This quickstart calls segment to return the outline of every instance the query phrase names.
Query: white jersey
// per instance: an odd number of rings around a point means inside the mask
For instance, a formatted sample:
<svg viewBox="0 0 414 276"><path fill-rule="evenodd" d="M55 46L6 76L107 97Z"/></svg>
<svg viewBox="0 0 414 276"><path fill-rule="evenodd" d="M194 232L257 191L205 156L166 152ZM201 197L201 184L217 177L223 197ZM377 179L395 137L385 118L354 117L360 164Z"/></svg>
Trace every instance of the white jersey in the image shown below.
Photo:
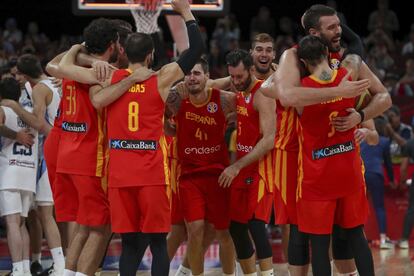
<svg viewBox="0 0 414 276"><path fill-rule="evenodd" d="M45 79L39 82L45 85L51 90L52 94L52 99L48 106L46 108L46 112L45 117L47 122L52 126L53 126L55 118L57 114L60 101L60 99L59 88L55 87L50 79Z"/></svg>
<svg viewBox="0 0 414 276"><path fill-rule="evenodd" d="M15 189L28 191L32 192L36 192L36 179L38 156L38 152L37 143L36 143L30 147L26 147L15 141L1 136L0 144L1 148L0 153L0 190L9 189ZM3 109L5 116L5 120L4 125L17 132L28 127L9 107L0 107ZM37 132L32 129L31 130L35 136L35 142L37 139ZM25 107L26 110L31 111L31 107Z"/></svg>

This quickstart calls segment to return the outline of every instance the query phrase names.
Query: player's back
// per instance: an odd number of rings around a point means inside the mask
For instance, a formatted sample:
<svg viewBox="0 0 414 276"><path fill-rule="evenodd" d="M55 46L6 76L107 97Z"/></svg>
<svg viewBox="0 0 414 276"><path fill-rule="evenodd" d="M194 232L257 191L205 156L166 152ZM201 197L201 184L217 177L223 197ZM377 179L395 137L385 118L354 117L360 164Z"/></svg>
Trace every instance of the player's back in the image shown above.
<svg viewBox="0 0 414 276"><path fill-rule="evenodd" d="M331 121L336 117L349 115L346 109L354 107L355 101L353 98L349 99L338 97L326 102L304 107L303 111L299 118L300 123L298 129L300 145L299 164L301 168L299 175L301 185L299 186L300 195L307 199L331 199L340 197L351 193L358 189L363 184L362 167L361 159L359 155L359 145L355 143L354 136L354 128L344 132L336 131ZM340 82L347 73L346 69L342 68L338 70L334 70L331 80L325 81L320 80L313 76L306 77L302 81L302 85L306 87L313 87L318 88L338 86Z"/></svg>
<svg viewBox="0 0 414 276"><path fill-rule="evenodd" d="M17 189L35 192L36 184L37 154L37 148L38 144L36 143L29 147L23 145L12 139L1 137L0 150L0 189ZM13 110L7 107L1 107L3 110L5 119L4 124L7 127L16 132L29 128L27 124L22 121ZM32 129L30 129L34 136L34 140L37 141L37 132ZM31 108L29 107L24 108L30 112Z"/></svg>
<svg viewBox="0 0 414 276"><path fill-rule="evenodd" d="M62 83L62 109L60 114L61 118L61 133L58 160L57 171L63 173L94 176L102 176L104 164L105 128L104 124L106 114L106 110L96 110L93 106L89 98L89 89L90 85L83 84L70 80L64 79Z"/></svg>
<svg viewBox="0 0 414 276"><path fill-rule="evenodd" d="M165 185L168 178L167 149L167 145L163 130L163 120L165 104L158 91L158 76L154 75L143 82L135 84L116 101L108 107L108 136L110 144L109 181L109 187L115 187L149 185ZM129 70L118 70L113 73L112 83L116 83L126 77L131 73ZM130 168L130 173L124 170Z"/></svg>

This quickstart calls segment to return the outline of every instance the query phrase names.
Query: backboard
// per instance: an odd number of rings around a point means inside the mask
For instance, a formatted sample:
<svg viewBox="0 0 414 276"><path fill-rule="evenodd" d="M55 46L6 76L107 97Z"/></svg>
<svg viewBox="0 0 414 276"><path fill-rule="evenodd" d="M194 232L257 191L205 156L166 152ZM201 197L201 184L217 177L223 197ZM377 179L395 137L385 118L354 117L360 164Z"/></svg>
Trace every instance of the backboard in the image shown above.
<svg viewBox="0 0 414 276"><path fill-rule="evenodd" d="M130 5L124 2L126 0L72 0L73 6L72 4L73 11L75 15L125 15L130 14ZM221 16L225 15L228 11L229 5L229 0L192 0L190 5L192 10L196 15L211 16ZM162 13L172 13L171 0L166 0L163 6ZM137 3L132 5L138 5Z"/></svg>

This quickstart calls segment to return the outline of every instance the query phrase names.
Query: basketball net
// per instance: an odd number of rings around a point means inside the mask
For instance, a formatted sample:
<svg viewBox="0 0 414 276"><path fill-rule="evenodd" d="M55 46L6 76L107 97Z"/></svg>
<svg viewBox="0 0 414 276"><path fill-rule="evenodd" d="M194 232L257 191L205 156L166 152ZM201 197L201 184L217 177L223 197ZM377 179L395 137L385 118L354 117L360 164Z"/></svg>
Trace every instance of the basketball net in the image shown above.
<svg viewBox="0 0 414 276"><path fill-rule="evenodd" d="M159 31L158 22L158 18L161 12L164 0L125 0L126 3L129 4L130 9L136 24L136 31L142 33L151 34Z"/></svg>

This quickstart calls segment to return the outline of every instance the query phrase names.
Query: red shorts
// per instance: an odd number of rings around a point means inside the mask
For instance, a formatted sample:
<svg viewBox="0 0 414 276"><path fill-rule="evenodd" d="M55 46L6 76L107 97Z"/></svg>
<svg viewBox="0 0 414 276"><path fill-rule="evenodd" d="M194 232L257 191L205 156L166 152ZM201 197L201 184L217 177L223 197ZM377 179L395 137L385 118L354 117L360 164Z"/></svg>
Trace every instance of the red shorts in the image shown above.
<svg viewBox="0 0 414 276"><path fill-rule="evenodd" d="M253 218L264 221L268 223L270 219L273 202L273 195L267 187L264 181L257 172L240 172L240 174L234 179L230 189L230 219L237 222L246 223Z"/></svg>
<svg viewBox="0 0 414 276"><path fill-rule="evenodd" d="M51 186L52 192L52 194L54 190L54 186L53 186L55 178L56 173L57 161L58 150L60 138L60 130L55 128L52 128L52 129L49 133L44 144L44 157L46 162L49 180Z"/></svg>
<svg viewBox="0 0 414 276"><path fill-rule="evenodd" d="M291 152L278 149L274 151L275 171L275 180L276 188L274 192L274 201L275 223L279 225L286 224L297 224L296 197L298 162L298 152Z"/></svg>
<svg viewBox="0 0 414 276"><path fill-rule="evenodd" d="M120 188L109 188L109 199L111 211L111 217L112 231L116 233L128 233L132 232L155 233L166 233L170 231L171 221L170 204L167 192L167 186L161 185L156 185L154 186L124 187Z"/></svg>
<svg viewBox="0 0 414 276"><path fill-rule="evenodd" d="M183 213L180 206L179 201L178 191L174 192L175 191L172 191L171 196L171 224L174 225L180 225L184 224L184 218Z"/></svg>
<svg viewBox="0 0 414 276"><path fill-rule="evenodd" d="M57 173L55 180L55 198L56 218L58 222L76 221L78 224L88 226L102 226L110 223L110 217L109 206L107 196L102 186L102 181L99 177L79 175L73 175Z"/></svg>
<svg viewBox="0 0 414 276"><path fill-rule="evenodd" d="M221 172L198 172L196 173L188 174L181 176L179 181L180 185L179 190L180 203L184 217L187 222L192 222L198 220L205 220L214 225L215 229L220 230L228 229L230 223L229 210L229 189L219 187L218 178Z"/></svg>
<svg viewBox="0 0 414 276"><path fill-rule="evenodd" d="M314 234L331 234L332 232L333 225L336 224L343 228L353 228L357 226L365 224L368 216L368 201L366 195L365 187L352 194L338 199L325 201L300 199L297 203L298 221L299 230L302 232Z"/></svg>

